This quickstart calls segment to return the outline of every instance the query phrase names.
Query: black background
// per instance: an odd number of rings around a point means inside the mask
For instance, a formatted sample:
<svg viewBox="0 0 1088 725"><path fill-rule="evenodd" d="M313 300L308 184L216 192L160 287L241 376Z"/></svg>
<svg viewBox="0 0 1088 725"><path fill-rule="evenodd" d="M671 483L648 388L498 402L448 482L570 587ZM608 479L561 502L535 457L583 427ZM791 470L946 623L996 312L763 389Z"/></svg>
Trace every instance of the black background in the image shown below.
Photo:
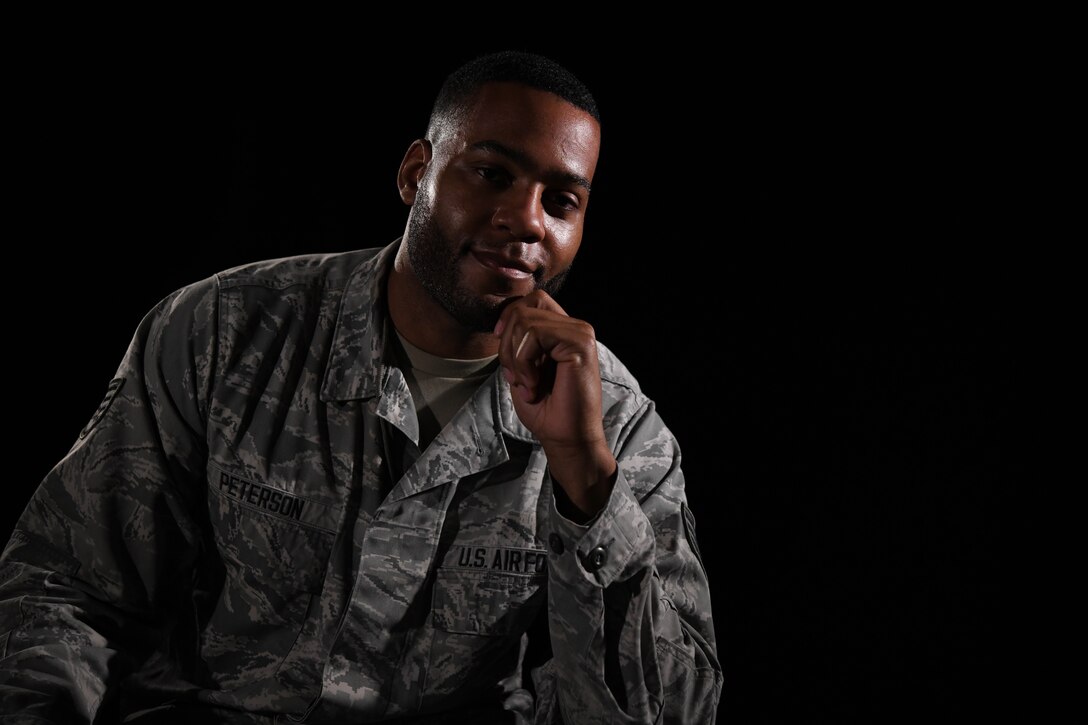
<svg viewBox="0 0 1088 725"><path fill-rule="evenodd" d="M1018 397L1017 328L1021 320L1012 268L990 242L1012 220L989 192L1002 186L1008 156L993 153L1008 125L1004 87L1016 69L932 35L813 38L795 28L787 38L773 25L748 38L741 28L720 39L674 35L666 44L615 32L620 49L604 52L581 37L422 40L410 24L327 37L281 31L257 41L242 32L214 42L198 35L84 38L76 31L48 40L28 62L37 72L14 80L16 216L8 274L22 285L6 320L16 432L6 503L10 519L92 416L142 314L170 291L227 267L263 258L384 245L402 232L406 214L393 181L408 142L422 134L433 97L447 71L480 52L511 47L548 52L595 90L603 117L603 144L582 250L561 301L572 315L585 318L637 376L682 444L689 495L713 592L719 652L726 679L719 719L734 722L1007 714L1032 703L1033 666L1016 581L1028 565L1017 541L1025 525L1009 428ZM390 51L375 48L386 35L399 40Z"/></svg>

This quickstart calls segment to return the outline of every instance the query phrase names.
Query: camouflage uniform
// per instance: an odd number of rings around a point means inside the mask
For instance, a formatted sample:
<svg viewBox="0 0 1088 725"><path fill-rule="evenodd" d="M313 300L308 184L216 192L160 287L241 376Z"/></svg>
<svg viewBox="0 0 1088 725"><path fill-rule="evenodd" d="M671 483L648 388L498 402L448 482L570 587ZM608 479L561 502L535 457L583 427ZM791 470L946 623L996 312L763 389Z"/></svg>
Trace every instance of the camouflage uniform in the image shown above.
<svg viewBox="0 0 1088 725"><path fill-rule="evenodd" d="M675 440L623 365L601 345L604 427L620 467L607 508L586 528L558 516L542 448L517 418L502 374L492 374L428 448L419 452L416 415L403 374L385 358L384 280L397 244L382 249L296 257L239 267L181 289L158 304L140 325L104 401L69 453L38 487L0 560L0 682L4 714L14 722L76 722L145 712L143 722L326 722L364 721L594 723L712 721L721 686L706 577L696 546Z"/></svg>

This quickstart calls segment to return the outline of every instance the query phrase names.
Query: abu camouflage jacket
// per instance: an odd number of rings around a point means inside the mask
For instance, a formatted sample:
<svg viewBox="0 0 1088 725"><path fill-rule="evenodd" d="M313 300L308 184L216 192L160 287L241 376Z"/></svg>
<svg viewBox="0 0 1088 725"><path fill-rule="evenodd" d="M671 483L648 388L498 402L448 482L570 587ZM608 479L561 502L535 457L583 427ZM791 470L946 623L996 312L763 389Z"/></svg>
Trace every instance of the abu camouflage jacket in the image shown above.
<svg viewBox="0 0 1088 725"><path fill-rule="evenodd" d="M496 371L432 443L419 453L415 411L404 377L385 357L384 280L397 244L386 248L267 261L230 270L168 295L142 321L103 402L68 454L45 478L24 512L0 560L0 700L3 722L360 722L364 721L589 723L712 722L721 686L706 577L696 546L676 442L627 370L601 345L604 427L620 466L610 503L588 527L579 526L557 514L543 450L514 414L507 384Z"/></svg>

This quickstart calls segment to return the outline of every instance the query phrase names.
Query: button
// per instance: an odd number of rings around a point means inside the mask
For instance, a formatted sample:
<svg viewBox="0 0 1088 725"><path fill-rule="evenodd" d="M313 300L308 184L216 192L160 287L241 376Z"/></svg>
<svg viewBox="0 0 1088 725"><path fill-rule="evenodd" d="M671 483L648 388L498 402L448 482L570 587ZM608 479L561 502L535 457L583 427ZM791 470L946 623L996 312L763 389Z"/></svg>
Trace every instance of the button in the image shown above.
<svg viewBox="0 0 1088 725"><path fill-rule="evenodd" d="M549 536L548 542L551 549L555 554L562 554L565 548L562 540L558 534L553 532Z"/></svg>
<svg viewBox="0 0 1088 725"><path fill-rule="evenodd" d="M607 558L607 551L604 545L593 548L583 560L583 566L589 572L595 572L604 566Z"/></svg>

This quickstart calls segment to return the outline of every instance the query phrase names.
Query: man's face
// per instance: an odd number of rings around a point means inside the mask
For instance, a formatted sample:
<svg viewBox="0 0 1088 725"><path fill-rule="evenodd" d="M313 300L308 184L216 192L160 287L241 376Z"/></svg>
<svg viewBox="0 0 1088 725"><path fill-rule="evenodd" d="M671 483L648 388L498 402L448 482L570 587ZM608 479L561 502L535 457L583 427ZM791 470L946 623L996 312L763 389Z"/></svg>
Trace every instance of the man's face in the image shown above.
<svg viewBox="0 0 1088 725"><path fill-rule="evenodd" d="M405 240L412 269L423 288L463 327L478 331L492 330L505 303L539 288L552 294L559 289L580 245L587 202L599 151L599 127L593 116L552 94L509 82L483 85L458 123L435 140L432 159L421 179L409 217Z"/></svg>

